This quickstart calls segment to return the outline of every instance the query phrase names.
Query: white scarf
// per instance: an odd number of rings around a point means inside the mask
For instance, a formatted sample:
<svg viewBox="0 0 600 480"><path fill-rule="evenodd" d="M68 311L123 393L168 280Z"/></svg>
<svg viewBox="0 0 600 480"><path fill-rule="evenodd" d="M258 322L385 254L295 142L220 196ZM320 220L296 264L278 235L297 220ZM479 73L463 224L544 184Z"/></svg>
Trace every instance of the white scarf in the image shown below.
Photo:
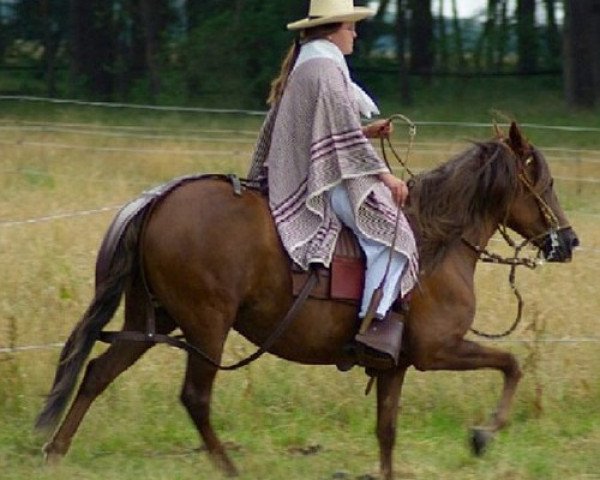
<svg viewBox="0 0 600 480"><path fill-rule="evenodd" d="M372 115L379 115L380 111L373 100L362 88L352 81L346 60L340 49L333 43L327 40L322 39L314 40L302 45L301 49L292 71L296 69L301 64L309 60L316 58L327 58L336 61L341 67L346 78L352 87L356 99L358 103L361 115L366 118L371 118Z"/></svg>

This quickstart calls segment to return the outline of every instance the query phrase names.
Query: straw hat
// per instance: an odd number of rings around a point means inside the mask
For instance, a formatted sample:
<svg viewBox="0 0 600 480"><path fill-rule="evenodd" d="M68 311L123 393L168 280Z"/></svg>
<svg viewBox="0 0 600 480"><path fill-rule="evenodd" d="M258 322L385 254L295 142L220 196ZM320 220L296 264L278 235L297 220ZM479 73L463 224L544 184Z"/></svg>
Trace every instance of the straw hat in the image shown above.
<svg viewBox="0 0 600 480"><path fill-rule="evenodd" d="M307 28L326 24L342 22L355 22L374 15L376 13L367 7L355 7L352 0L311 0L308 15L306 18L287 24L288 30L299 30Z"/></svg>

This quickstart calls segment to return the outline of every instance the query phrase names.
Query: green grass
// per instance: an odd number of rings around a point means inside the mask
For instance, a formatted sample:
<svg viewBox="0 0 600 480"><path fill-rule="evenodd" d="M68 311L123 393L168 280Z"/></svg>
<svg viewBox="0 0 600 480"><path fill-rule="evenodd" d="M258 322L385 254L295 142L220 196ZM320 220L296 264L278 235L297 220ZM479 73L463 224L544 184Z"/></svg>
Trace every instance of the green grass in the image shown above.
<svg viewBox="0 0 600 480"><path fill-rule="evenodd" d="M241 479L275 479L334 478L335 472L346 472L349 479L376 472L377 446L372 434L374 419L373 397L363 398L364 377L357 371L341 375L332 368L294 366L268 357L250 367L251 373L243 372L222 375L215 394L214 423L242 472ZM404 396L405 409L399 420L395 463L401 478L534 479L594 478L600 464L595 452L600 445L600 418L596 406L598 388L589 396L577 396L570 400L568 412L559 413L563 401L549 398L546 413L536 417L529 402L518 400L510 427L499 435L483 458L473 458L468 451L467 436L473 413L490 406L491 378L475 386L465 378L473 374L436 374L425 382L410 373ZM58 467L43 466L39 451L40 439L32 434L30 429L38 402L24 399L22 406L2 407L0 441L0 466L10 479L39 478L133 479L141 475L149 479L176 478L215 478L216 474L204 452L197 450L198 438L177 399L180 353L163 348L121 378L93 406L75 439L70 453ZM166 375L164 364L173 365L174 375ZM526 393L529 386L526 379L522 390ZM251 382L248 388L248 376L257 375Z"/></svg>
<svg viewBox="0 0 600 480"><path fill-rule="evenodd" d="M526 372L517 394L509 426L499 434L483 458L472 458L467 443L469 427L485 422L495 405L501 388L501 376L495 372L409 373L405 384L395 452L395 467L400 479L580 480L600 478L599 343L507 343L495 345L516 355ZM3 126L25 125L29 122L84 124L86 130L108 132L107 125L135 126L144 130L117 129L122 137L83 134L79 132L13 130L0 132L0 221L32 218L123 203L150 186L188 172L246 172L260 117L122 110L3 101L0 121ZM32 432L33 423L50 386L59 351L53 348L0 355L0 478L7 479L94 479L137 480L219 478L178 398L185 362L183 353L162 346L154 349L110 386L93 405L74 439L70 452L59 466L45 466L40 451L45 439ZM212 422L240 470L242 479L355 479L378 472L374 396L364 397L366 378L358 369L342 375L333 368L297 366L268 356L240 371L218 375ZM0 229L0 347L63 342L86 306L91 296L95 255L102 236L115 211ZM600 304L597 287L600 228L591 213L600 213L600 193L596 184L556 179L556 190L585 247L570 265L548 265L533 272L518 271L517 282L525 301L523 322L511 339L596 337ZM599 127L600 119L590 112L568 112L560 102L560 85L544 78L531 82L470 79L463 83L417 85L416 104L404 107L392 97L382 101L384 115L402 111L416 121L489 122L494 108L515 116L522 122ZM598 134L527 129L525 133L545 152L556 177L600 178L600 167L593 162L600 150ZM478 313L476 327L491 331L504 330L514 317L515 303L506 281L507 269L482 264L477 271ZM492 134L487 128L421 126L410 165L426 169L466 147L468 138L486 139ZM255 350L236 335L227 344L225 361L237 360ZM401 146L405 131L398 123L394 140ZM569 148L566 161L553 147ZM581 164L569 161L574 155L581 155ZM119 328L120 315L108 328ZM159 132L164 138L141 137ZM86 147L68 150L57 145ZM229 138L248 143L226 143ZM98 345L95 356L106 348Z"/></svg>

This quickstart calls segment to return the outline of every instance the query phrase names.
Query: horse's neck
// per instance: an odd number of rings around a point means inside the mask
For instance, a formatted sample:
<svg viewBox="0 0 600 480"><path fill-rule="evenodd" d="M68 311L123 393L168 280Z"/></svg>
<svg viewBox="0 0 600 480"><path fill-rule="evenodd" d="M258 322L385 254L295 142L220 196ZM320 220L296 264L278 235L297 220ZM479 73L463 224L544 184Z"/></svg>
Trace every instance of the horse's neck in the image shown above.
<svg viewBox="0 0 600 480"><path fill-rule="evenodd" d="M463 233L462 238L472 245L483 248L485 248L493 235L497 229L498 225L495 221L487 221L472 225L466 228Z"/></svg>
<svg viewBox="0 0 600 480"><path fill-rule="evenodd" d="M471 287L474 281L474 276L480 256L477 250L486 248L489 241L496 229L496 224L489 222L479 224L475 224L464 229L461 235L449 244L443 255L439 260L439 264L444 266L443 268L459 269L460 275Z"/></svg>
<svg viewBox="0 0 600 480"><path fill-rule="evenodd" d="M477 249L485 248L492 237L498 228L498 223L491 221L483 222L470 226L464 230L461 240L465 241L472 246L479 248ZM468 248L468 255L472 258L473 270L479 258L479 254L472 248Z"/></svg>

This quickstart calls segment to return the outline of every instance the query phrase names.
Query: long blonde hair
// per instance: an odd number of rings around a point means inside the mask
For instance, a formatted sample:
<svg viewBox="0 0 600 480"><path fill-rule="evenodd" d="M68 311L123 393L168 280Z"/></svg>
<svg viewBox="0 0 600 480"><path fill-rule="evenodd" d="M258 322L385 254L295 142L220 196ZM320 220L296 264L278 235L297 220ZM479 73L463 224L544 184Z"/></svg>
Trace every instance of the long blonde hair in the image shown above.
<svg viewBox="0 0 600 480"><path fill-rule="evenodd" d="M267 103L270 107L278 102L282 96L290 74L295 64L299 54L302 43L303 44L316 39L324 38L331 34L336 32L342 25L342 23L331 23L317 26L302 30L300 33L300 37L295 39L288 51L282 62L278 76L272 80L269 94L267 99Z"/></svg>

